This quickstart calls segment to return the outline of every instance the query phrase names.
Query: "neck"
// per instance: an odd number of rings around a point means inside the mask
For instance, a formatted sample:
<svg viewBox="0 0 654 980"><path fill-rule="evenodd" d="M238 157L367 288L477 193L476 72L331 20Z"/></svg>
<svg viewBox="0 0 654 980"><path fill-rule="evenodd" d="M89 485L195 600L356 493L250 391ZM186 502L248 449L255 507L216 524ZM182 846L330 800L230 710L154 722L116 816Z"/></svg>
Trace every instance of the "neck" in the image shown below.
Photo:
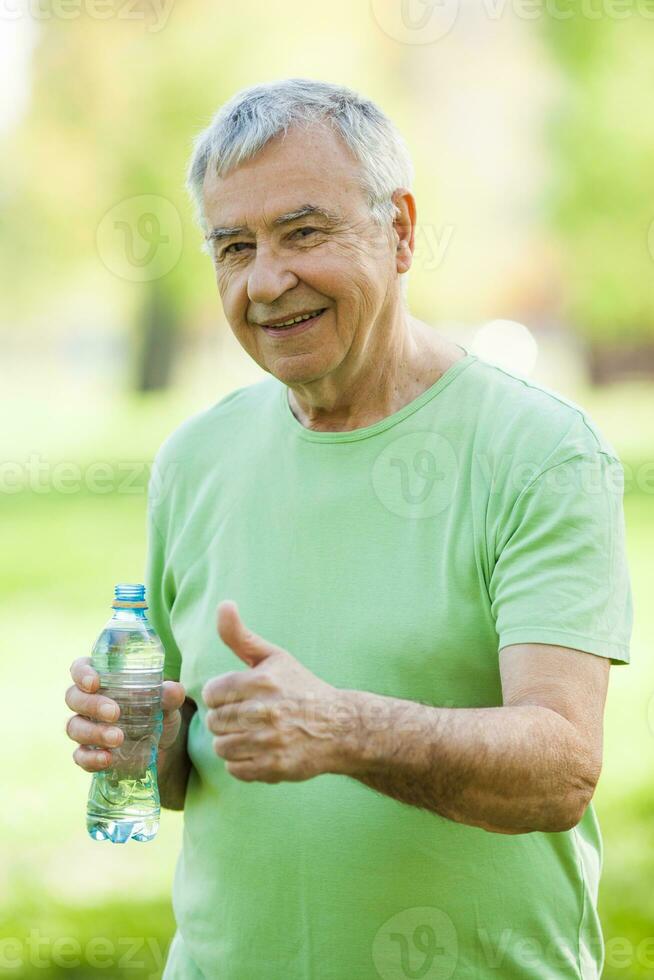
<svg viewBox="0 0 654 980"><path fill-rule="evenodd" d="M372 425L399 410L436 382L443 372L465 353L461 349L440 339L434 329L413 317L402 307L398 307L387 328L383 331L378 324L369 332L362 345L355 353L355 367L340 365L337 370L324 377L311 382L289 386L288 401L293 414L304 427L317 431L347 431Z"/></svg>

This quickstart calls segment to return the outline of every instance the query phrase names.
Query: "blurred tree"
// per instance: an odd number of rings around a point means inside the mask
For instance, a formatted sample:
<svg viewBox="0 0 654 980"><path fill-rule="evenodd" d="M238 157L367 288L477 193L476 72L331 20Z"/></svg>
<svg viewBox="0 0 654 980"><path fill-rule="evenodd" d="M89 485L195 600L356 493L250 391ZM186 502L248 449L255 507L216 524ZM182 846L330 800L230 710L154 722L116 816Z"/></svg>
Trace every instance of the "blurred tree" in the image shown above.
<svg viewBox="0 0 654 980"><path fill-rule="evenodd" d="M177 32L167 28L149 34L147 20L96 19L83 15L71 20L43 19L34 63L32 108L23 121L0 168L4 189L4 232L0 239L0 261L8 278L9 317L29 316L45 298L64 324L70 304L93 297L92 308L84 309L84 320L90 331L99 323L126 332L126 346L135 360L127 376L142 391L167 385L182 333L192 333L197 311L216 301L209 259L200 252L201 238L183 185L193 135L206 124L217 105L232 94L231 71L238 54L227 33L204 36L191 16ZM149 240L140 240L137 225L141 197L148 205L143 217L154 220L162 241L180 246L171 267L164 252L144 268ZM104 218L109 221L109 247L97 240ZM135 200L131 213L113 219L112 211ZM188 0L187 7L202 8L195 0ZM152 15L154 8L149 2L142 5Z"/></svg>
<svg viewBox="0 0 654 980"><path fill-rule="evenodd" d="M549 128L554 157L554 178L548 201L553 229L560 243L565 301L564 314L587 343L592 373L598 382L623 371L644 370L654 373L654 130L648 120L654 88L654 19L640 15L638 3L612 17L607 6L599 16L590 18L588 5L572 0L560 0L544 20L546 43L560 65L567 83Z"/></svg>

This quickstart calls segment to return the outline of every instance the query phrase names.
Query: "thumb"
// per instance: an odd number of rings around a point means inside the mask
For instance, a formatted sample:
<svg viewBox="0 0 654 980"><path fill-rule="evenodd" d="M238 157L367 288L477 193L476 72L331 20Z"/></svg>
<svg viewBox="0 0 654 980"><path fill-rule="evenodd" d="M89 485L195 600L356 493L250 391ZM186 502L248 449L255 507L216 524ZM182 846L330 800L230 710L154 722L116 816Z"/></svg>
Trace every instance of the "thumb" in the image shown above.
<svg viewBox="0 0 654 980"><path fill-rule="evenodd" d="M247 628L241 620L236 603L232 600L224 600L219 604L218 609L217 627L219 636L223 641L239 658L253 668L270 656L279 652L278 648Z"/></svg>
<svg viewBox="0 0 654 980"><path fill-rule="evenodd" d="M164 712L171 712L182 707L186 697L185 687L179 682L170 680L164 680L162 686L161 707Z"/></svg>

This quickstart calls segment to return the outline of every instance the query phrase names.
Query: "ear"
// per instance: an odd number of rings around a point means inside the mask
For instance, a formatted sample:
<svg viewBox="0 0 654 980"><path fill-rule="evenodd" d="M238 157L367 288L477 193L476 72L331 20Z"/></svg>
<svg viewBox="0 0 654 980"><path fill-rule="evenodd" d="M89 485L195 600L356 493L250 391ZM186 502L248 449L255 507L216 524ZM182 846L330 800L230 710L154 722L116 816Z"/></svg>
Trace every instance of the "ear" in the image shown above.
<svg viewBox="0 0 654 980"><path fill-rule="evenodd" d="M393 227L396 237L396 266L398 273L402 274L410 269L415 248L415 231L417 215L416 203L412 193L406 188L399 188L392 194L392 199L396 212L393 222Z"/></svg>

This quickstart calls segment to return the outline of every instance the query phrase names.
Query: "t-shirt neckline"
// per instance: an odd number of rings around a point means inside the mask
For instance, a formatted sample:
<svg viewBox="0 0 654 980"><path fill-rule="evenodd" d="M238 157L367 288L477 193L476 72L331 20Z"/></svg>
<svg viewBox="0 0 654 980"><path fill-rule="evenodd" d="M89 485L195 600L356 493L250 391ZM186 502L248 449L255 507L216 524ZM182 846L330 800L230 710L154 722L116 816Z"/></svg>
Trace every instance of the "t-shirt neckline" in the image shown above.
<svg viewBox="0 0 654 980"><path fill-rule="evenodd" d="M371 425L351 430L330 432L311 430L302 425L292 412L288 399L288 388L284 383L280 387L281 407L288 426L300 437L312 442L333 443L356 441L372 437L397 424L417 411L442 391L471 364L478 358L461 345L456 344L465 352L465 356L454 363L429 387L414 399L392 414Z"/></svg>

